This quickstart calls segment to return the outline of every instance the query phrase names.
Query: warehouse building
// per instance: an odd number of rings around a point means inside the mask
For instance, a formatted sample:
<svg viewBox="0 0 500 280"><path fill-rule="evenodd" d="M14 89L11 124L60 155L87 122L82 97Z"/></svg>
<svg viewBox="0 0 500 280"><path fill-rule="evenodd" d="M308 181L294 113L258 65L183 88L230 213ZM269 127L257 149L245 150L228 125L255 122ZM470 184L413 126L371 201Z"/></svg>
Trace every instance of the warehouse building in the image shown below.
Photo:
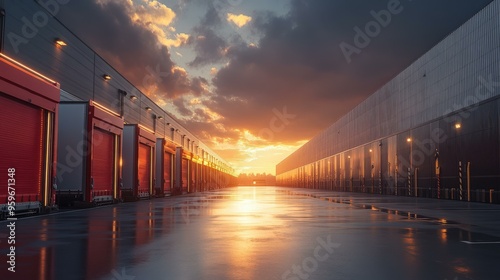
<svg viewBox="0 0 500 280"><path fill-rule="evenodd" d="M67 1L10 1L0 1L0 99L0 120L2 131L9 131L1 136L2 157L0 165L4 171L11 168L17 172L17 197L30 208L37 212L60 203L72 206L76 203L91 205L116 202L125 199L135 200L225 187L235 184L234 169L189 130L125 78L93 50L54 17ZM5 213L7 202L7 186L0 194L0 212Z"/></svg>
<svg viewBox="0 0 500 280"><path fill-rule="evenodd" d="M361 103L276 166L278 185L287 186L359 192L500 203L500 98L500 0L491 3Z"/></svg>

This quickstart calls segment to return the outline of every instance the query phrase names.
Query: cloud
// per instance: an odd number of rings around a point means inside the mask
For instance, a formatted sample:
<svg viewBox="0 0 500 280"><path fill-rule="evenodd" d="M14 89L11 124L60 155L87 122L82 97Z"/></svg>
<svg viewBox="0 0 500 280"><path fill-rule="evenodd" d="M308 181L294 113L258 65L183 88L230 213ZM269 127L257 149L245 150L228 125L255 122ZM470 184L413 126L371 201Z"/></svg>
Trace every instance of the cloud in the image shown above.
<svg viewBox="0 0 500 280"><path fill-rule="evenodd" d="M157 101L176 98L183 95L191 94L192 89L197 88L198 80L193 82L185 70L180 68L173 62L167 45L173 46L181 44L187 40L188 35L181 33L171 38L160 36L161 32L168 32L168 28L175 17L175 13L169 8L157 1L144 1L139 4L131 1L105 0L97 1L71 1L56 15L59 19L108 62L136 86Z"/></svg>
<svg viewBox="0 0 500 280"><path fill-rule="evenodd" d="M319 0L314 1L290 0L290 10L281 17L268 12L244 13L252 16L243 29L233 28L238 21L227 24L229 9L215 10L214 6L202 0L181 0L178 7L184 7L186 3L206 6L206 13L189 33L178 33L173 26L177 17L173 9L157 1L106 0L90 1L71 1L57 14L58 18L128 79L160 104L175 104L187 128L218 150L242 151L239 155L251 157L256 165L276 164L265 160L265 155L271 153L264 148L271 144L282 153L282 157L327 127L397 74L491 0L457 0L451 5L442 1L400 1L405 8L400 14L392 16L391 21L351 63L347 63L339 47L342 42L352 43L355 34L354 27L362 27L373 18L370 12L386 9L388 1L377 1ZM189 75L188 71L178 66L171 60L169 47L191 47L195 54L188 66L198 68L208 66L213 80ZM233 38L235 32L251 32L253 44L244 43ZM242 159L234 158L235 163L244 164ZM186 52L186 58L192 55Z"/></svg>
<svg viewBox="0 0 500 280"><path fill-rule="evenodd" d="M144 0L141 2L111 0L99 0L100 5L105 5L111 2L115 2L123 5L132 21L136 24L141 25L146 29L148 29L157 36L158 42L168 47L175 46L177 47L186 42L189 35L184 33L175 34L175 29L171 25L176 17L175 12L164 4L154 0Z"/></svg>
<svg viewBox="0 0 500 280"><path fill-rule="evenodd" d="M178 33L180 34L176 34L174 39L164 38L161 41L163 44L169 47L178 47L183 45L186 44L189 38L189 34L183 33Z"/></svg>
<svg viewBox="0 0 500 280"><path fill-rule="evenodd" d="M175 105L177 110L180 114L181 116L186 117L191 117L193 113L186 105L186 101L181 97L180 97L173 100L173 104Z"/></svg>
<svg viewBox="0 0 500 280"><path fill-rule="evenodd" d="M312 137L346 113L411 63L490 1L484 0L472 3L465 0L455 1L452 8L448 3L436 1L401 2L405 9L400 14L392 16L391 23L383 29L378 37L372 39L371 44L349 64L345 59L339 46L341 42L352 42L355 35L354 27L363 26L374 19L369 11L387 9L387 2L371 1L361 5L354 1L310 1L292 0L290 12L284 16L276 16L269 12L255 13L250 26L261 38L256 45L229 45L225 57L229 62L217 72L212 81L215 91L213 97L204 103L223 117L219 122L230 130L234 128L246 130L266 143L295 143ZM284 110L297 117L283 122L276 113Z"/></svg>
<svg viewBox="0 0 500 280"><path fill-rule="evenodd" d="M244 26L249 23L252 19L252 17L242 14L238 14L238 15L230 13L228 13L226 18L228 22L231 22L240 28Z"/></svg>
<svg viewBox="0 0 500 280"><path fill-rule="evenodd" d="M189 66L198 67L220 62L224 57L226 48L228 47L228 44L224 38L220 35L215 30L221 23L218 13L211 4L198 25L193 28L192 36L190 36L186 44L192 47L197 55L189 64Z"/></svg>
<svg viewBox="0 0 500 280"><path fill-rule="evenodd" d="M173 10L165 5L157 1L151 1L145 0L141 6L141 4L137 5L132 4L129 0L128 8L132 10L132 19L137 22L141 22L145 24L152 24L162 26L169 26L172 22L176 16Z"/></svg>

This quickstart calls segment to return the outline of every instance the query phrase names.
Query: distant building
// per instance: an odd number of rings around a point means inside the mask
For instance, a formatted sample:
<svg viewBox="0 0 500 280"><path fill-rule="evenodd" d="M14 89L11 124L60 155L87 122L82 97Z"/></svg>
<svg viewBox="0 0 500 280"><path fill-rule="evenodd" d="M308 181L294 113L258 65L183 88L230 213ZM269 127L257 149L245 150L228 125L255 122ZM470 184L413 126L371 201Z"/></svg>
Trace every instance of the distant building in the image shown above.
<svg viewBox="0 0 500 280"><path fill-rule="evenodd" d="M500 48L500 1L495 0L360 104L276 166L277 180L278 185L287 186L361 192L489 202L500 202Z"/></svg>
<svg viewBox="0 0 500 280"><path fill-rule="evenodd" d="M243 173L238 176L238 185L243 186L274 186L276 183L276 177L270 174L255 174L253 173L249 174Z"/></svg>

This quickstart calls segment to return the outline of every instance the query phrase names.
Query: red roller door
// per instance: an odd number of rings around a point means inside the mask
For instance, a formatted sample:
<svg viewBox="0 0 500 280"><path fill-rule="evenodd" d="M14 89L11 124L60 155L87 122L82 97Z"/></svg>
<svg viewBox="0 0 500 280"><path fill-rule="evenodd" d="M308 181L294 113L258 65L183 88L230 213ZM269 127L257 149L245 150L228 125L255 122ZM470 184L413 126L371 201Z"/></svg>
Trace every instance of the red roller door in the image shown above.
<svg viewBox="0 0 500 280"><path fill-rule="evenodd" d="M165 191L171 192L170 191L171 186L171 182L172 158L172 154L168 153L165 153L164 158L164 176L165 184L164 182Z"/></svg>
<svg viewBox="0 0 500 280"><path fill-rule="evenodd" d="M139 193L149 193L150 180L151 168L151 147L140 142L139 147L138 170L139 189Z"/></svg>
<svg viewBox="0 0 500 280"><path fill-rule="evenodd" d="M197 164L195 162L191 162L191 168L190 173L191 181L190 190L191 192L196 191L196 176Z"/></svg>
<svg viewBox="0 0 500 280"><path fill-rule="evenodd" d="M182 186L183 188L187 188L188 186L188 179L189 181L188 172L188 160L186 159L182 159Z"/></svg>
<svg viewBox="0 0 500 280"><path fill-rule="evenodd" d="M101 129L95 128L94 131L92 145L93 156L92 165L92 176L94 183L93 187L94 196L112 195L113 187L114 147L114 135Z"/></svg>
<svg viewBox="0 0 500 280"><path fill-rule="evenodd" d="M7 172L8 168L15 168L15 180L16 202L37 201L42 201L42 177L43 155L44 118L43 111L28 104L15 101L0 94L0 113L1 117L0 128L0 158L0 171L1 169L0 177L2 182L7 182ZM5 190L0 193L0 203L6 203L7 185L3 184L1 188Z"/></svg>

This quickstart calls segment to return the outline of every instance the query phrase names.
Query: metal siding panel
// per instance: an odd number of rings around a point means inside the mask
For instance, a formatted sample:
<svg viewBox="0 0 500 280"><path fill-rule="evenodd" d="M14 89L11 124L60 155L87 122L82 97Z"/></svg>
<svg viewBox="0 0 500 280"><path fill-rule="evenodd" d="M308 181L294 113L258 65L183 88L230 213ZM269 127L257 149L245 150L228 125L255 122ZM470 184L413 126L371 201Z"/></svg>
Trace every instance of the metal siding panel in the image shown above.
<svg viewBox="0 0 500 280"><path fill-rule="evenodd" d="M88 109L86 103L60 103L59 110L58 131L59 132L58 139L57 179L58 191L79 191L83 193L85 189L86 162L88 153L87 138L87 117Z"/></svg>
<svg viewBox="0 0 500 280"><path fill-rule="evenodd" d="M36 35L32 38L28 39L28 43L17 46L9 42L4 45L4 52L11 55L22 62L32 67L58 81L63 89L74 94L83 99L89 99L92 93L93 62L93 52L87 47L71 33L64 28L54 19L50 18L47 25L42 28L38 28ZM22 34L21 29L23 25L21 18L26 17L30 18L37 12L43 11L41 7L37 5L35 1L24 3L21 5L16 1L6 1L6 17L5 32L8 33ZM71 48L59 48L55 46L54 39L57 36L72 41Z"/></svg>
<svg viewBox="0 0 500 280"><path fill-rule="evenodd" d="M500 14L500 1L496 0L418 59L406 69L316 137L278 164L280 170L284 172L315 161L323 157L335 154L383 137L406 131L430 121L444 116L448 113L470 105L466 102L480 85L478 78L499 77L500 34L499 30ZM324 148L316 140L320 137L330 137L333 142L333 149L326 153ZM476 93L474 103L499 95L499 91L488 91L478 97ZM395 92L388 93L393 87ZM384 128L383 123L390 124ZM317 151L314 153L308 152L308 150ZM395 111L388 115L387 111ZM383 95L388 95L386 100Z"/></svg>
<svg viewBox="0 0 500 280"><path fill-rule="evenodd" d="M123 189L134 189L137 183L135 166L137 166L137 151L136 149L138 140L137 137L137 127L133 125L125 125L123 131L123 137L122 160L122 165Z"/></svg>
<svg viewBox="0 0 500 280"><path fill-rule="evenodd" d="M81 101L83 100L63 90L61 90L60 93L60 100L61 102L68 101Z"/></svg>
<svg viewBox="0 0 500 280"><path fill-rule="evenodd" d="M145 96L142 96L141 101L141 103L142 107L140 111L141 113L140 123L144 126L154 131L155 130L154 123L154 115L158 114L158 113L161 109L153 102ZM150 108L150 111L146 110L146 108Z"/></svg>

